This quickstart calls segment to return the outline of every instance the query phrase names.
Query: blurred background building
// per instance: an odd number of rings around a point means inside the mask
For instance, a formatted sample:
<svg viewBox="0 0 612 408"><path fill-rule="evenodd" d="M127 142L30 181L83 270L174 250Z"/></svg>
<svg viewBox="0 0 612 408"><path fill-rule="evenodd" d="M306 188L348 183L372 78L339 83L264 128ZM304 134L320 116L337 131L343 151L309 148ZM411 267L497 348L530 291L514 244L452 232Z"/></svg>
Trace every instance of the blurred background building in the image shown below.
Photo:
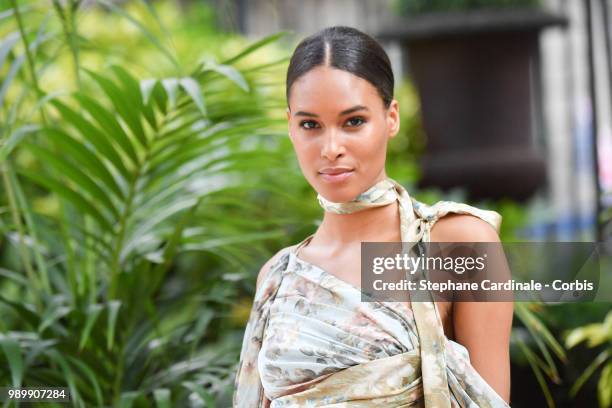
<svg viewBox="0 0 612 408"><path fill-rule="evenodd" d="M420 163L425 175L419 185L444 188L464 187L473 199L508 198L523 202L528 209L530 221L523 233L526 238L540 240L609 240L612 234L609 220L612 206L612 79L610 2L606 0L517 0L513 2L491 2L487 4L503 3L504 8L464 10L480 2L473 1L315 0L216 0L222 24L255 39L282 30L292 31L297 39L330 25L351 25L379 39L391 57L397 79L410 76L418 90L428 147Z"/></svg>

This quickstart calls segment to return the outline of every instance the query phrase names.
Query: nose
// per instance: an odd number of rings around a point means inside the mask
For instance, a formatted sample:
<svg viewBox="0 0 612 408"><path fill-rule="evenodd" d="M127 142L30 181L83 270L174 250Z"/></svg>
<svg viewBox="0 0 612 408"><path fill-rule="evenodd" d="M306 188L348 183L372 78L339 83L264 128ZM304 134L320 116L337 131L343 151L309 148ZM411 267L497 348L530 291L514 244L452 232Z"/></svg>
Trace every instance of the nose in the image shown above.
<svg viewBox="0 0 612 408"><path fill-rule="evenodd" d="M344 156L345 152L344 144L342 142L341 138L335 131L331 130L324 135L324 140L321 152L321 157L326 159L330 161L334 161L340 157Z"/></svg>

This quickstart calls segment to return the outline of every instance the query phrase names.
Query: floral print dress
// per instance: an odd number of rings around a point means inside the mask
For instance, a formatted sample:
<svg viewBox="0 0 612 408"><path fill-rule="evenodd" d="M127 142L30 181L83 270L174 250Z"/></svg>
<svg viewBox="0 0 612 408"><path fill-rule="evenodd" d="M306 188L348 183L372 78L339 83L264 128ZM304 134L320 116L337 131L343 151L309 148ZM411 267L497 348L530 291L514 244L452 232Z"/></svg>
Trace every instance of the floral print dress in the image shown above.
<svg viewBox="0 0 612 408"><path fill-rule="evenodd" d="M293 407L508 407L504 400L493 390L471 365L466 347L444 336L440 318L434 302L411 302L411 308L400 302L361 302L361 290L299 257L299 250L312 236L291 247L280 256L264 278L257 292L245 333L235 384L234 407L264 407L278 408ZM387 179L378 183L351 203L330 203L319 197L320 204L328 211L355 211L399 200L402 240L408 242L429 241L429 232L437 219L450 212L470 214L480 217L498 230L502 219L499 214L460 203L444 201L428 206L415 200L395 180Z"/></svg>

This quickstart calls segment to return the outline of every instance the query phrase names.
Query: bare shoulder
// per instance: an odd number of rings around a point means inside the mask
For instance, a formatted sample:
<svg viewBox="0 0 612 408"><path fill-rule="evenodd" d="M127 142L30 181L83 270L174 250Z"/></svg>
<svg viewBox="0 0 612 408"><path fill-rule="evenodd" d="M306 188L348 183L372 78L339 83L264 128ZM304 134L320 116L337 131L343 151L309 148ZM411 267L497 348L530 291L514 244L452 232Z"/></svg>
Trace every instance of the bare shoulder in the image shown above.
<svg viewBox="0 0 612 408"><path fill-rule="evenodd" d="M465 214L451 213L442 217L434 223L431 232L431 240L439 242L499 242L499 236L493 226L483 219L471 214Z"/></svg>
<svg viewBox="0 0 612 408"><path fill-rule="evenodd" d="M260 285L269 271L272 265L276 263L282 255L286 253L294 247L295 245L287 247L280 250L264 263L259 272L257 278L256 284L256 288L259 288Z"/></svg>

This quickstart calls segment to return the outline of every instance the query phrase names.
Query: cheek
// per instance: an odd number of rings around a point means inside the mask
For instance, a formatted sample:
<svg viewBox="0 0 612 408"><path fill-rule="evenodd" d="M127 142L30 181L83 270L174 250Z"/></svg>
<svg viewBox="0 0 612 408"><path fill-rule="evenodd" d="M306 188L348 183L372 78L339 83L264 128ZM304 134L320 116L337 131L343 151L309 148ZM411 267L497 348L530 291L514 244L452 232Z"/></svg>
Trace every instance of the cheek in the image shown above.
<svg viewBox="0 0 612 408"><path fill-rule="evenodd" d="M356 139L351 149L352 151L363 167L371 167L378 166L385 161L386 155L387 140L380 126L376 126L371 128L362 138Z"/></svg>
<svg viewBox="0 0 612 408"><path fill-rule="evenodd" d="M320 152L320 148L314 141L298 136L292 140L293 147L297 158L301 168L305 170L315 165L316 163L316 158L319 157Z"/></svg>

